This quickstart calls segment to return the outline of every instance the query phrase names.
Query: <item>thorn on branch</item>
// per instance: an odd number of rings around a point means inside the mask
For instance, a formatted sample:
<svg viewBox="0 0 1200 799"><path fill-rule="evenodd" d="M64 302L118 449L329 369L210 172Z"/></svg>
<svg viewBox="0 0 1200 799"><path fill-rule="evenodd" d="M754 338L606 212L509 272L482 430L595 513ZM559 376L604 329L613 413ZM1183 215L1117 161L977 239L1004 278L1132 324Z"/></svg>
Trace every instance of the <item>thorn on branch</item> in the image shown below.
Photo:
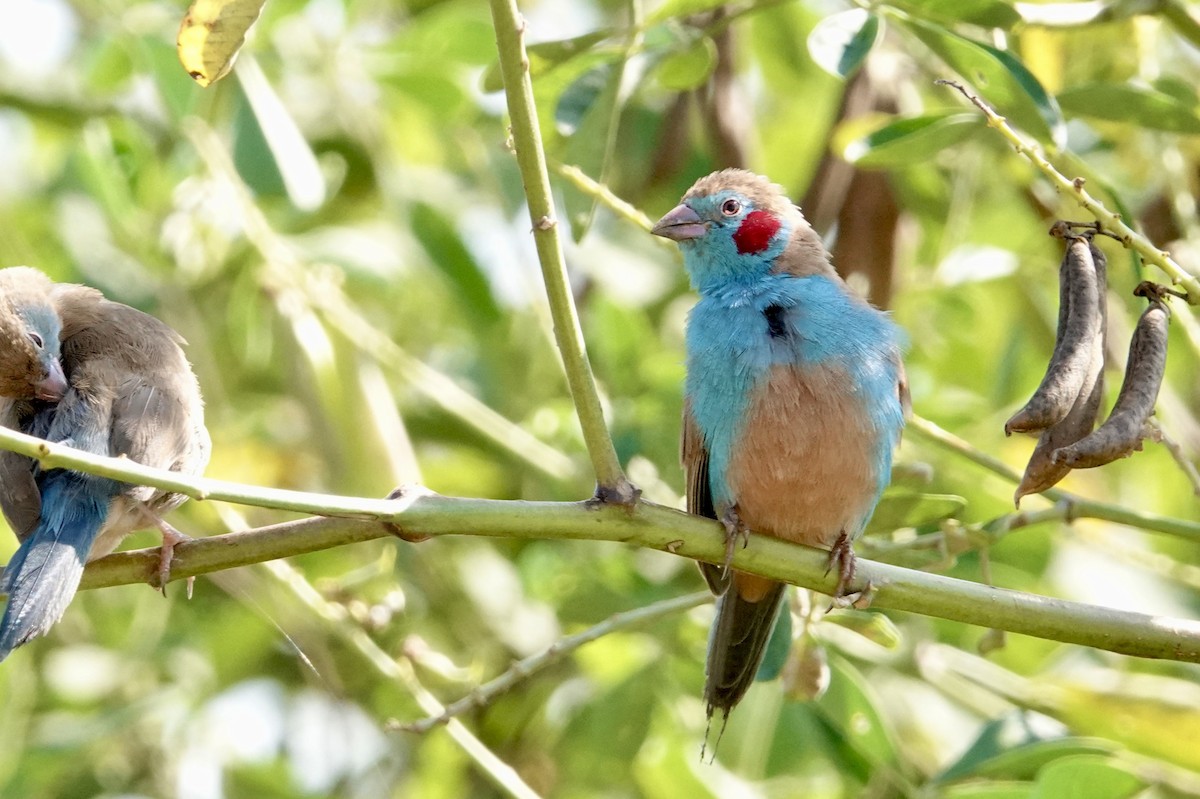
<svg viewBox="0 0 1200 799"><path fill-rule="evenodd" d="M540 231L547 231L553 228L558 222L549 216L542 216L538 221L535 228Z"/></svg>

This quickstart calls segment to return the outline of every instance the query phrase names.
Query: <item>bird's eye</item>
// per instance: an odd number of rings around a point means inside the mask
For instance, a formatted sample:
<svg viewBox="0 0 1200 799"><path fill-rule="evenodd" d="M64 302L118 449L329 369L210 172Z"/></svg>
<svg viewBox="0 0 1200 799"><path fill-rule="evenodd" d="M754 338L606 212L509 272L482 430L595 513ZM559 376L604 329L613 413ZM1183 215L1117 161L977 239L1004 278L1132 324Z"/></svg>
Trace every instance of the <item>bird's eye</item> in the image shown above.
<svg viewBox="0 0 1200 799"><path fill-rule="evenodd" d="M732 198L725 201L721 206L721 210L724 215L732 217L738 214L741 210L741 206L738 200Z"/></svg>
<svg viewBox="0 0 1200 799"><path fill-rule="evenodd" d="M39 334L32 332L28 333L28 337L35 347L40 349L44 347L44 342L42 338Z"/></svg>

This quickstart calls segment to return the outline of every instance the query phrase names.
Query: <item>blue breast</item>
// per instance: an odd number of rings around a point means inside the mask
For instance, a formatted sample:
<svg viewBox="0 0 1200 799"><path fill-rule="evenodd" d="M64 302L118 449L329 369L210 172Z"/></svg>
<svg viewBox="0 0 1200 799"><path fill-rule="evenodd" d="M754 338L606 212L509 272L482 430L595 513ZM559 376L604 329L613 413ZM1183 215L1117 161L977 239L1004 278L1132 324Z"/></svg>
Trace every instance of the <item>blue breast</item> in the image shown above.
<svg viewBox="0 0 1200 799"><path fill-rule="evenodd" d="M887 315L850 296L842 284L823 276L798 277L787 274L770 274L748 284L728 284L705 291L688 318L686 391L694 417L708 449L711 488L715 505L720 507L734 503L726 478L733 444L740 434L750 399L775 364L792 364L801 369L834 363L849 376L845 394L863 407L877 436L880 492L889 479L892 454L904 422L897 393L899 331ZM771 335L781 326L784 335Z"/></svg>

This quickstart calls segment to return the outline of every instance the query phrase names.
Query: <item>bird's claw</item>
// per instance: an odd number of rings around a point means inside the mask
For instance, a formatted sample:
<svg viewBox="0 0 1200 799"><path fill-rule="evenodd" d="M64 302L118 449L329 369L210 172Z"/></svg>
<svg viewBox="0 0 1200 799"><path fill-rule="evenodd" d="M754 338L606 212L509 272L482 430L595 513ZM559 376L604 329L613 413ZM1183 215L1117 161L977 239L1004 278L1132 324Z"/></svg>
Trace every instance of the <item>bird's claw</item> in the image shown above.
<svg viewBox="0 0 1200 799"><path fill-rule="evenodd" d="M170 579L171 566L174 558L174 549L178 544L191 540L191 538L155 515L155 523L162 535L159 562L156 574L157 582L156 587L166 596L166 587ZM187 598L191 600L193 593L195 576L187 577Z"/></svg>
<svg viewBox="0 0 1200 799"><path fill-rule="evenodd" d="M863 611L869 608L878 589L872 582L868 581L860 591L850 591L833 597L829 610L836 609L852 608Z"/></svg>
<svg viewBox="0 0 1200 799"><path fill-rule="evenodd" d="M723 564L723 577L728 575L739 538L744 549L749 543L749 530L741 519L735 507L731 507L722 514L721 520L726 532L726 549Z"/></svg>
<svg viewBox="0 0 1200 799"><path fill-rule="evenodd" d="M841 607L857 603L863 595L872 593L874 589L869 583L866 589L860 592L851 592L847 590L855 575L856 567L856 559L850 537L843 531L839 535L831 549L825 574L828 575L836 562L838 566L838 580L833 594L834 606ZM844 604L839 604L844 600L853 597L851 601Z"/></svg>

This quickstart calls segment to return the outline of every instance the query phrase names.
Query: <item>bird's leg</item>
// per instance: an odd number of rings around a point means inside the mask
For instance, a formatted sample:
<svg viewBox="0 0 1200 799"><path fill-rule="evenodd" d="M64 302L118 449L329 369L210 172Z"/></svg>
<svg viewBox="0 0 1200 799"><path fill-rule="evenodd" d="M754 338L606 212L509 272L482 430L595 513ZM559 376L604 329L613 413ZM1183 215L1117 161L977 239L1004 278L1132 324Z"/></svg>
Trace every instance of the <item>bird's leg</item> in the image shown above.
<svg viewBox="0 0 1200 799"><path fill-rule="evenodd" d="M838 580L833 596L833 607L844 607L851 606L862 609L869 606L875 587L869 582L860 592L851 592L847 590L856 573L856 557L853 551L851 537L843 530L834 543L830 551L826 572L826 576L837 562L838 566Z"/></svg>
<svg viewBox="0 0 1200 799"><path fill-rule="evenodd" d="M142 510L147 517L162 534L162 544L160 548L160 556L157 574L158 587L166 596L166 587L170 577L171 564L173 560L175 545L192 539L164 520L144 503L142 503ZM195 577L187 577L187 586L186 591L188 600L192 599Z"/></svg>
<svg viewBox="0 0 1200 799"><path fill-rule="evenodd" d="M749 542L749 530L741 519L737 509L736 505L731 505L722 513L721 520L726 532L726 550L723 565L723 574L727 575L731 564L738 540L741 540L743 549Z"/></svg>

